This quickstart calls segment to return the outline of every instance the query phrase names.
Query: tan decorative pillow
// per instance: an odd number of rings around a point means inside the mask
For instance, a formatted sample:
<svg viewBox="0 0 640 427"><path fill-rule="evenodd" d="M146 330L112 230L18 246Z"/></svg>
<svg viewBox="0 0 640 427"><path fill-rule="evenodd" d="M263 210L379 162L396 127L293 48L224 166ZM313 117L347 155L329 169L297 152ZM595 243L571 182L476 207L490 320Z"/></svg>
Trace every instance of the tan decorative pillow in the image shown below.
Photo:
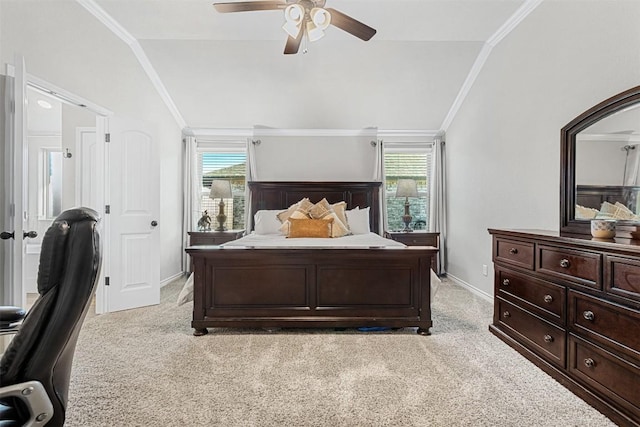
<svg viewBox="0 0 640 427"><path fill-rule="evenodd" d="M346 216L346 208L347 204L345 201L341 201L332 205L331 206L337 216L344 225L349 229L349 225Z"/></svg>
<svg viewBox="0 0 640 427"><path fill-rule="evenodd" d="M315 238L327 238L331 237L331 232L333 219L315 219L305 218L307 219L289 218L290 228L287 237L292 238L312 237Z"/></svg>
<svg viewBox="0 0 640 427"><path fill-rule="evenodd" d="M309 215L311 218L318 219L322 218L329 214L332 210L331 206L324 197L321 201L312 206L309 210Z"/></svg>
<svg viewBox="0 0 640 427"><path fill-rule="evenodd" d="M290 221L293 219L310 219L308 215L296 209L282 225L280 228L280 232L285 235L289 235L290 225Z"/></svg>
<svg viewBox="0 0 640 427"><path fill-rule="evenodd" d="M303 213L308 217L308 213L313 204L308 198L304 198L296 203L292 205L287 209L277 214L277 217L283 224L294 212L299 211Z"/></svg>
<svg viewBox="0 0 640 427"><path fill-rule="evenodd" d="M331 237L341 237L349 233L349 229L346 224L346 217L344 222L334 211L332 207L325 198L311 207L308 212L312 218L319 219L324 219L333 218L333 224L331 233Z"/></svg>

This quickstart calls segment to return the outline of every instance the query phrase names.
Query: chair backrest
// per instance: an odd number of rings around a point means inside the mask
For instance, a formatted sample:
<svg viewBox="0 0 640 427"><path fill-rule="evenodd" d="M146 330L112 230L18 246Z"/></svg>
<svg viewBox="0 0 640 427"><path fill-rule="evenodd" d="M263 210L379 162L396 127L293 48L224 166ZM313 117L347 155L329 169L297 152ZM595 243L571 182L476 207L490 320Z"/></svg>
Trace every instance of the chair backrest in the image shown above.
<svg viewBox="0 0 640 427"><path fill-rule="evenodd" d="M38 288L39 296L25 318L19 330L7 348L0 362L0 374L3 386L33 380L41 382L53 404L55 417L46 425L60 425L64 423L72 361L79 332L96 287L102 260L101 245L97 226L99 219L97 212L87 208L69 209L58 216L43 237L38 276Z"/></svg>

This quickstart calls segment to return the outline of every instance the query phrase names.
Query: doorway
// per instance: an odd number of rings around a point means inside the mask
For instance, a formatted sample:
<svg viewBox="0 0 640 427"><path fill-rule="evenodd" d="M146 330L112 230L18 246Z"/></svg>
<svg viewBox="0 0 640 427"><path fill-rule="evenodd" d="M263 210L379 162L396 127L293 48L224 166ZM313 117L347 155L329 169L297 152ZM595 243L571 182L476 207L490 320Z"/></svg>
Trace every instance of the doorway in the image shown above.
<svg viewBox="0 0 640 427"><path fill-rule="evenodd" d="M61 99L33 86L27 85L26 141L27 153L27 196L25 226L27 230L36 231L37 237L26 240L23 264L24 268L23 284L27 297L27 308L37 299L37 277L42 237L53 221L63 210L78 206L85 206L100 211L95 199L86 196L98 193L98 180L94 179L83 183L83 174L99 159L92 159L86 154L92 152L92 146L96 141L96 114L82 107Z"/></svg>

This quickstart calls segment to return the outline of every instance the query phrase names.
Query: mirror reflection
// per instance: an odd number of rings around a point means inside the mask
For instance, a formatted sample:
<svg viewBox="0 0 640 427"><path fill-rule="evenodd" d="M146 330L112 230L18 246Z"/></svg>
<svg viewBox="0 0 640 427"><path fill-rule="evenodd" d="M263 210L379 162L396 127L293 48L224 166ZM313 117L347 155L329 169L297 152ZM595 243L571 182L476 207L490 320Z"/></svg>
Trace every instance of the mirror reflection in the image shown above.
<svg viewBox="0 0 640 427"><path fill-rule="evenodd" d="M42 174L40 195L41 199L40 210L41 218L51 220L58 216L62 212L63 170L63 155L61 149L42 149L42 165L41 169Z"/></svg>
<svg viewBox="0 0 640 427"><path fill-rule="evenodd" d="M577 134L575 150L575 170L576 194L575 219L606 218L640 222L640 102L602 119Z"/></svg>

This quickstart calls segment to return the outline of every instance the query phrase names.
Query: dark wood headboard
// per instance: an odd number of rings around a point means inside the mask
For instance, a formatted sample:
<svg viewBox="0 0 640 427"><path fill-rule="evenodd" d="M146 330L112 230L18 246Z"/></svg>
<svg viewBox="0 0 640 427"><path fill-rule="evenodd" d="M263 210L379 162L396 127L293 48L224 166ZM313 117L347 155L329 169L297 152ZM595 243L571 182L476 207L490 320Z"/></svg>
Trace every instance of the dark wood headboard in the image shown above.
<svg viewBox="0 0 640 427"><path fill-rule="evenodd" d="M362 208L370 207L370 228L372 232L379 233L380 217L380 192L381 182L301 182L279 181L271 181L267 182L248 182L251 195L251 219L258 210L285 209L307 196L315 204L324 198L331 204L343 201L347 202L347 209Z"/></svg>

